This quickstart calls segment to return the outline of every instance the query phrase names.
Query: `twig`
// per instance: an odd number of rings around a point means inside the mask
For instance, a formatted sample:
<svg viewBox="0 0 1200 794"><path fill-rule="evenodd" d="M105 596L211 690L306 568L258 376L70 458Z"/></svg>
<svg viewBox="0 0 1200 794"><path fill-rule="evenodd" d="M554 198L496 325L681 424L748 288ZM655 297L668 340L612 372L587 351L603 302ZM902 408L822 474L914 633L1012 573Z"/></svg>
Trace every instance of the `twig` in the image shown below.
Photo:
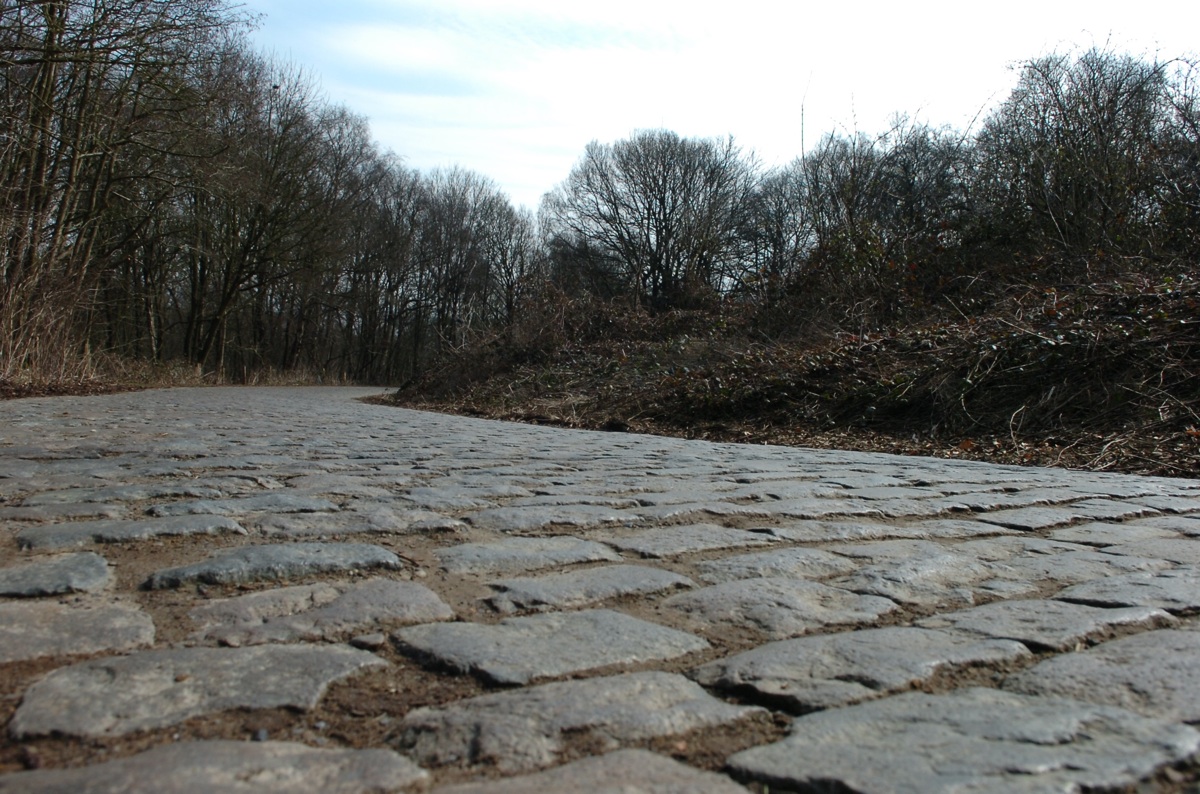
<svg viewBox="0 0 1200 794"><path fill-rule="evenodd" d="M1020 414L1026 410L1027 405L1023 405L1015 411L1010 417L1009 422L1010 437L1015 446L1018 444L1016 432L1020 428L1020 424L1014 429L1014 423L1018 414Z"/></svg>

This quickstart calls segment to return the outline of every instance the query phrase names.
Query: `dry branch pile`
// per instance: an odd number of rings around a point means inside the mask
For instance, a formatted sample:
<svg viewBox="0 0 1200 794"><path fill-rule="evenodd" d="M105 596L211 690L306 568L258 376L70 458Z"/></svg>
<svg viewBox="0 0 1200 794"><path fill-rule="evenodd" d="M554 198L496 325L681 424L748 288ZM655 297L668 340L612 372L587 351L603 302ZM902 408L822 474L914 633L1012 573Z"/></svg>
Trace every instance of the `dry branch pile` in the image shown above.
<svg viewBox="0 0 1200 794"><path fill-rule="evenodd" d="M569 426L640 431L711 439L822 446L1169 475L1200 476L1200 282L1189 276L1157 281L1134 279L1074 287L1024 288L979 306L952 306L941 321L858 335L838 335L819 342L756 341L745 322L710 311L651 315L576 305L552 339L520 349L483 344L464 352L397 395L402 403L466 413Z"/></svg>

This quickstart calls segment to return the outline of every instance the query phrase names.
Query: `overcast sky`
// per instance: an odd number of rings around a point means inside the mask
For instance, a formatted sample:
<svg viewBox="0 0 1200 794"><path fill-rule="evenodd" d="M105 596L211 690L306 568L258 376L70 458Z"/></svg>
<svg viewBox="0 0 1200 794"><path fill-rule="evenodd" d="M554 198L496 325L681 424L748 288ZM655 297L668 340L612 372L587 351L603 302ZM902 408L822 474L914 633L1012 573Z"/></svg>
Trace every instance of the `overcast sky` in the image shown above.
<svg viewBox="0 0 1200 794"><path fill-rule="evenodd" d="M612 142L644 128L667 128L686 136L732 136L769 166L788 162L829 131L879 133L893 114L901 111L929 123L966 129L979 112L1002 100L1015 83L1014 65L1037 55L1099 46L1164 60L1200 50L1200 2L1011 1L1003 3L901 1L804 3L785 0L727 0L721 3L671 0L323 0L245 0L246 10L263 15L252 41L265 52L310 70L331 100L368 117L376 140L419 170L456 164L491 177L518 203L535 209L542 195L564 179L590 140Z"/></svg>

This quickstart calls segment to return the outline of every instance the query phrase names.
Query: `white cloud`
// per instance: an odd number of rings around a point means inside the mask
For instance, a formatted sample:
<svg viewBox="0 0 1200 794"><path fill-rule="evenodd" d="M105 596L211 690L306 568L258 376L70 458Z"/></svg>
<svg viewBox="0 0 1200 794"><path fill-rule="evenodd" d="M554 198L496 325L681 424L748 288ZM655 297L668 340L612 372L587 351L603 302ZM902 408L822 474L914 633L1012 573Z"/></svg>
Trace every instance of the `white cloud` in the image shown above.
<svg viewBox="0 0 1200 794"><path fill-rule="evenodd" d="M917 114L927 122L965 127L980 108L1003 99L1016 80L1008 65L1048 52L1096 45L1175 56L1187 48L1200 16L1192 3L1170 3L1156 16L1126 2L1053 3L1018 0L997 7L955 2L863 2L837 6L750 0L722 4L668 0L609 0L603 4L560 0L344 0L337 4L251 0L248 5L270 13L259 40L315 69L332 97L369 116L377 138L419 168L457 163L495 178L520 202L535 206L542 193L564 178L590 139L616 140L639 128L666 127L685 135L734 136L769 163L784 163L801 152L801 111L808 145L833 130L880 131L894 111Z"/></svg>

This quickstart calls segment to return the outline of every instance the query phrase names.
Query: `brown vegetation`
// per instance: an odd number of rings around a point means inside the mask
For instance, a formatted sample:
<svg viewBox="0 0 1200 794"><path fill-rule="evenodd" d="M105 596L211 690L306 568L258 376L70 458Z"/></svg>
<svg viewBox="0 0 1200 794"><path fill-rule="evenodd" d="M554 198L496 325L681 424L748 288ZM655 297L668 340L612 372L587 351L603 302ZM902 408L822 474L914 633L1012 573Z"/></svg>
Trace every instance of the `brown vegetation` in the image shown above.
<svg viewBox="0 0 1200 794"><path fill-rule="evenodd" d="M395 396L400 404L482 416L572 427L654 433L723 441L812 446L1174 476L1200 476L1200 283L1190 277L1154 283L1133 279L1067 289L1028 289L1000 297L986 311L865 334L818 340L766 341L756 337L752 320L735 312L683 311L655 315L567 301L519 354L498 340L465 351Z"/></svg>

